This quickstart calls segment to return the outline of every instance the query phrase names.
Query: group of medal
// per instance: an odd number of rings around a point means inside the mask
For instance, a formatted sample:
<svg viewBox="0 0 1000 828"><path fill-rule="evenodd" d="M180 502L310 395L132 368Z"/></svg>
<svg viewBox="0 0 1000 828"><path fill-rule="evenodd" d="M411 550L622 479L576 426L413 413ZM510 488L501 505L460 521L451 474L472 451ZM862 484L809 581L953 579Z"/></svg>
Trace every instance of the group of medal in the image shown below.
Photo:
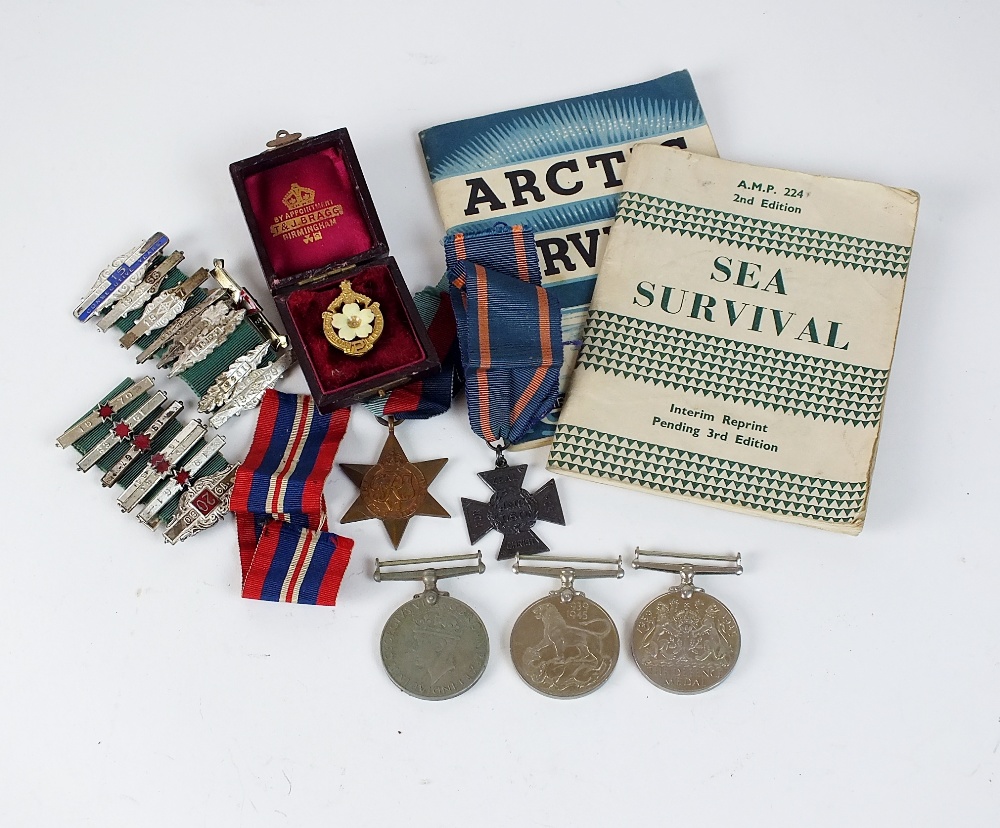
<svg viewBox="0 0 1000 828"><path fill-rule="evenodd" d="M489 656L488 634L481 618L468 605L437 588L439 579L485 572L481 553L376 562L374 580L419 580L425 588L391 615L381 634L381 658L392 681L408 694L430 700L453 698L469 689L483 675ZM518 553L514 562L514 572L559 578L560 587L527 607L514 622L510 638L510 654L518 674L532 689L552 698L573 698L589 694L607 681L619 658L620 640L614 621L600 605L575 588L576 579L623 577L622 560L540 554L523 563ZM632 567L678 573L681 582L643 607L633 628L631 652L641 672L656 686L675 693L690 694L712 689L729 675L738 657L741 641L738 625L726 606L692 584L695 574L741 574L741 557L664 553L636 549Z"/></svg>
<svg viewBox="0 0 1000 828"><path fill-rule="evenodd" d="M250 451L242 466L232 465L219 453L226 440L195 418L182 426L177 418L184 404L168 400L149 377L124 382L106 394L56 441L80 451L79 469L102 468L102 485L124 487L118 503L174 543L216 523L230 510L236 513L245 598L333 605L354 541L328 531L323 486L351 413L347 408L322 415L309 397L277 393L271 388L296 357L247 292L232 280L220 260L188 277L178 268L184 253L165 254L168 239L159 232L106 267L74 313L80 321L96 320L100 330L118 329L122 347L139 347L138 363L157 356L158 365L189 384L211 428L265 401ZM526 436L555 406L563 351L559 304L542 287L534 240L527 228L498 225L485 231L445 237L447 274L438 285L421 290L413 299L442 363L437 373L372 397L364 404L390 431L376 463L341 465L359 493L341 523L378 518L397 549L409 520L418 515L449 517L428 488L447 460L409 461L395 434L396 426L408 419L430 417L447 410L458 387L465 386L471 428L487 445L495 467L478 475L493 492L488 501L461 499L471 545L495 530L503 536L497 558L514 560L514 572L559 578L559 588L524 609L512 628L510 649L515 669L532 688L552 698L572 698L592 692L607 680L619 658L620 640L615 624L602 607L575 588L576 580L623 577L622 559L555 556L532 529L538 521L565 524L554 480L531 492L523 488L527 465L509 465L503 452ZM478 553L375 561L374 580L422 580L424 590L391 614L381 636L381 657L391 679L405 692L423 699L449 699L472 687L484 672L490 651L485 624L470 607L437 588L438 580L486 570ZM657 686L680 694L713 688L730 673L740 652L740 631L728 608L693 585L694 575L743 572L739 556L636 551L633 567L677 573L681 582L640 611L630 645L639 670ZM318 320L333 348L353 339L362 345L344 352L357 359L375 348L380 322L343 279L340 298Z"/></svg>
<svg viewBox="0 0 1000 828"><path fill-rule="evenodd" d="M56 440L61 448L72 446L82 455L76 467L85 472L95 467L103 471L102 486L122 486L117 502L123 512L136 512L139 520L151 528L164 528L164 540L176 544L225 517L236 468L220 454L226 439L220 434L209 437L209 427L219 429L227 420L257 406L263 395L294 363L294 355L252 297L229 276L221 259L189 276L180 269L184 252L165 253L169 238L157 233L112 261L100 274L73 314L81 322L95 321L100 331L118 330L122 348L138 347L137 364L156 358L158 367L184 380L198 397L198 412L209 415L207 425L196 419L181 424L182 401L169 401L165 392L156 390L153 378L128 379L109 392Z"/></svg>

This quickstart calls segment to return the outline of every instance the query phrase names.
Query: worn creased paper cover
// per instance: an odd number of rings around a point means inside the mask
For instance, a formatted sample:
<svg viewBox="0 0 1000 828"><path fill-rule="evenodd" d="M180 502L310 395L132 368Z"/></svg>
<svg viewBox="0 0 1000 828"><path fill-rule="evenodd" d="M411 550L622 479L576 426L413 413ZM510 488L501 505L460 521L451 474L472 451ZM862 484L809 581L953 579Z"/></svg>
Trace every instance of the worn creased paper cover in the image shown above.
<svg viewBox="0 0 1000 828"><path fill-rule="evenodd" d="M917 214L918 194L909 190L746 165L658 146L637 146L628 167L623 194L598 276L581 350L548 461L552 470L790 521L856 534L863 524Z"/></svg>

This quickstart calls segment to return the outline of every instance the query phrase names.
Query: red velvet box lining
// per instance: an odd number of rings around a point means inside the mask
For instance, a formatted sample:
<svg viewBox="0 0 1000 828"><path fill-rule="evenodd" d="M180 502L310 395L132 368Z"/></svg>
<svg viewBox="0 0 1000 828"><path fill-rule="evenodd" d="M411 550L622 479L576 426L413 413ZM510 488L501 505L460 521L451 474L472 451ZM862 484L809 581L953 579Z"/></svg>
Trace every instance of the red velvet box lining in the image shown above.
<svg viewBox="0 0 1000 828"><path fill-rule="evenodd" d="M387 265L374 265L353 270L348 276L353 290L379 302L384 319L384 330L371 351L359 358L345 355L330 344L323 334L322 314L340 293L340 281L336 280L321 286L300 288L280 298L305 350L322 394L343 393L351 384L374 381L382 374L387 382L398 377L400 366L418 363L427 357L411 324L396 290Z"/></svg>
<svg viewBox="0 0 1000 828"><path fill-rule="evenodd" d="M275 276L280 280L362 254L374 246L373 234L357 196L354 179L340 147L335 145L323 148L303 157L248 175L245 179L245 190L265 249Z"/></svg>

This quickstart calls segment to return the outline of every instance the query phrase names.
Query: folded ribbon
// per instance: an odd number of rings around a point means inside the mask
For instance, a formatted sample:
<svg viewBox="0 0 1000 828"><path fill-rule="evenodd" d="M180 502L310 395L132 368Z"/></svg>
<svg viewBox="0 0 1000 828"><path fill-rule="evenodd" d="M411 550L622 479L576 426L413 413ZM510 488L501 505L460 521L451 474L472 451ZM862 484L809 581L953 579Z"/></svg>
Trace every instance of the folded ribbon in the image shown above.
<svg viewBox="0 0 1000 828"><path fill-rule="evenodd" d="M563 359L561 336L561 311L558 301L541 286L540 269L532 232L524 227L499 225L481 232L453 234L445 238L447 274L455 317L472 431L492 445L507 446L523 438L557 404L559 375Z"/></svg>
<svg viewBox="0 0 1000 828"><path fill-rule="evenodd" d="M397 420L424 419L441 414L449 408L454 395L458 376L459 356L454 313L448 296L449 288L447 279L443 278L437 285L426 287L415 294L413 298L419 315L425 326L442 366L437 372L364 402L365 407L378 417L386 418L391 417Z"/></svg>
<svg viewBox="0 0 1000 828"><path fill-rule="evenodd" d="M333 605L355 541L327 532L327 515L323 487L348 424L350 409L340 409L327 416L318 412L311 397L282 393L268 388L263 399L251 448L244 463L238 469L229 508L235 514L240 552L244 598L299 603Z"/></svg>

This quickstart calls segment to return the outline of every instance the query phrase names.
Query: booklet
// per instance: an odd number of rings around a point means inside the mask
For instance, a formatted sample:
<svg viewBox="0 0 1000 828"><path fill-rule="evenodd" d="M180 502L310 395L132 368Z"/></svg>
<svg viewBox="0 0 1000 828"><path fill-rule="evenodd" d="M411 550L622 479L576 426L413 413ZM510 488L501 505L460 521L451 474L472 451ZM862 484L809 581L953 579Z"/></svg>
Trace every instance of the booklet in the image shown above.
<svg viewBox="0 0 1000 828"><path fill-rule="evenodd" d="M565 352L562 389L575 357L605 240L615 214L626 163L635 143L649 142L712 155L718 154L689 74L683 71L633 86L432 127L419 134L437 205L447 232L464 232L491 226L498 222L528 225L534 230L544 285L560 301ZM526 446L550 440L559 407L520 444Z"/></svg>
<svg viewBox="0 0 1000 828"><path fill-rule="evenodd" d="M595 289L581 350L550 452L549 467L555 471L770 517L855 534L863 525L917 215L918 195L911 190L753 166L655 146L636 147Z"/></svg>

